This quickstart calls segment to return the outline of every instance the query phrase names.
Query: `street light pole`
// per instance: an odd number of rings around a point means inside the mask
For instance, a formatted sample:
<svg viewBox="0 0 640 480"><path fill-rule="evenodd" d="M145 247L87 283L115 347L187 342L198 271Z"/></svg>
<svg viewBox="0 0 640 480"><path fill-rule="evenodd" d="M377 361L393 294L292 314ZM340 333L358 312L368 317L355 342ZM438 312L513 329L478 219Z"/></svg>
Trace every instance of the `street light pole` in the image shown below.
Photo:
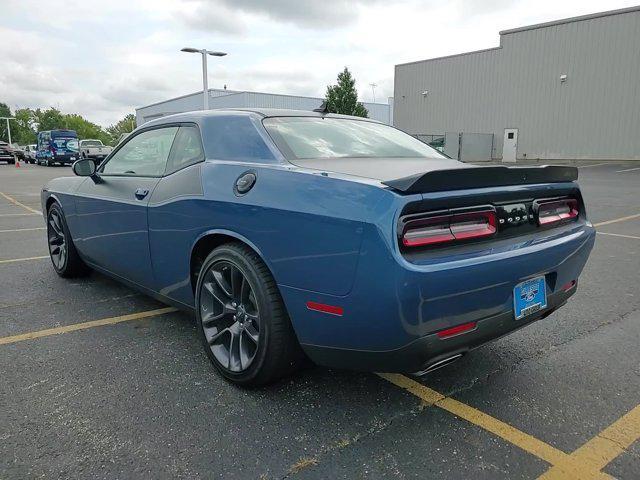
<svg viewBox="0 0 640 480"><path fill-rule="evenodd" d="M368 85L370 85L372 89L373 103L377 102L376 101L375 93L375 89L378 85L375 83L371 83Z"/></svg>
<svg viewBox="0 0 640 480"><path fill-rule="evenodd" d="M6 120L7 125L8 137L8 142L10 146L12 143L10 129L10 120L15 120L15 117L0 117L0 120Z"/></svg>
<svg viewBox="0 0 640 480"><path fill-rule="evenodd" d="M208 80L207 55L205 50L202 54L202 59L203 81L203 96L204 100L203 109L208 111L209 107L208 84Z"/></svg>
<svg viewBox="0 0 640 480"><path fill-rule="evenodd" d="M200 53L202 56L203 84L203 110L209 110L208 82L207 59L207 55L215 56L220 57L227 55L225 52L215 51L209 51L205 49L198 49L189 47L181 48L181 51L189 53Z"/></svg>

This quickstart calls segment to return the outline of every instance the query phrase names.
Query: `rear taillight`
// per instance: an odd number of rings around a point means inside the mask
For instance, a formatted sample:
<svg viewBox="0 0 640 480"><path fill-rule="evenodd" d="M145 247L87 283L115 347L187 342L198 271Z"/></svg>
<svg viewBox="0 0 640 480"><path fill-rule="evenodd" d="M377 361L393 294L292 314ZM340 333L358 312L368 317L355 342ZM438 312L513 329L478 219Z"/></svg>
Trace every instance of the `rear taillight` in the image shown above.
<svg viewBox="0 0 640 480"><path fill-rule="evenodd" d="M404 226L402 236L402 242L405 247L413 247L438 244L442 244L459 241L489 237L496 233L496 214L494 210L478 211L443 215L413 220L409 220Z"/></svg>
<svg viewBox="0 0 640 480"><path fill-rule="evenodd" d="M535 202L535 209L537 210L538 224L542 226L548 226L574 220L578 218L579 212L577 199L560 199L562 200L540 201Z"/></svg>

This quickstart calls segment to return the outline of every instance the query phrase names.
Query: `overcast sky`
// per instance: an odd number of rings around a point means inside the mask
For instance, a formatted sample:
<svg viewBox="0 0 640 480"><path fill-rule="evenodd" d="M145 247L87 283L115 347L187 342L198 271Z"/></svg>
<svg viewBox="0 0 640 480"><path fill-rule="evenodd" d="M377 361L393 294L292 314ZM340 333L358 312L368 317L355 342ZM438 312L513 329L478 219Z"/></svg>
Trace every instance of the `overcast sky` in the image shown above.
<svg viewBox="0 0 640 480"><path fill-rule="evenodd" d="M395 64L497 46L500 30L573 16L632 6L638 1L556 0L452 0L448 1L422 0L103 0L0 0L0 101L15 107L56 107L67 113L80 113L92 121L106 126L140 106L196 91L202 88L200 56L179 52L180 48L187 46L227 51L229 56L220 59L209 57L209 87L221 88L225 83L229 89L320 96L344 66L348 66L355 75L361 101L372 101L371 83L377 83L376 98L384 101L393 94L393 73Z"/></svg>

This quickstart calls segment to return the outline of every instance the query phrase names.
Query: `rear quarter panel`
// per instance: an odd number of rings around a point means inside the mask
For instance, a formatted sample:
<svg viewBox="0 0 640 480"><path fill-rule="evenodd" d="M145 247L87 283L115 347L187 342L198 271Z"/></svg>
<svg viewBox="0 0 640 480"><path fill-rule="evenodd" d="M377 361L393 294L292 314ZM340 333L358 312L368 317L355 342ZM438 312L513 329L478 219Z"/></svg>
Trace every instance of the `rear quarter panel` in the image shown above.
<svg viewBox="0 0 640 480"><path fill-rule="evenodd" d="M210 233L222 233L243 240L254 248L269 267L279 285L340 296L348 294L352 287L360 250L364 223L386 192L378 187L304 172L286 166L208 161L162 179L150 201L149 216L151 251L158 291L186 304L193 304L189 267L192 248L199 238ZM252 190L244 196L236 196L233 188L238 177L248 171L254 172L258 178Z"/></svg>

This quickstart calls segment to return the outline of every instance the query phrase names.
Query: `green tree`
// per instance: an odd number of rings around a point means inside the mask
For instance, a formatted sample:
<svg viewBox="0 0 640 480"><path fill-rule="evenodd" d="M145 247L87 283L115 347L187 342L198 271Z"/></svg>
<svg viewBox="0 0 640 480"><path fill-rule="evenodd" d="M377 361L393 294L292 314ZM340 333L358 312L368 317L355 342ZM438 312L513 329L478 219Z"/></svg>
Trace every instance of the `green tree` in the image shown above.
<svg viewBox="0 0 640 480"><path fill-rule="evenodd" d="M337 84L329 86L327 88L325 99L328 110L332 113L336 113L364 117L368 117L368 111L361 102L358 102L357 95L357 91L355 87L355 80L346 66L343 71L337 75Z"/></svg>
<svg viewBox="0 0 640 480"><path fill-rule="evenodd" d="M36 109L34 114L37 125L37 130L41 131L58 129L62 129L66 128L65 119L63 114L57 109L52 107L46 110Z"/></svg>
<svg viewBox="0 0 640 480"><path fill-rule="evenodd" d="M35 119L34 113L30 108L17 109L14 115L15 119L11 125L12 140L16 143L23 146L29 144L33 144L36 142Z"/></svg>
<svg viewBox="0 0 640 480"><path fill-rule="evenodd" d="M110 141L110 136L105 132L103 128L85 119L81 116L77 114L68 114L63 116L64 122L64 128L76 131L79 139L98 139L107 145Z"/></svg>
<svg viewBox="0 0 640 480"><path fill-rule="evenodd" d="M122 134L127 134L134 130L137 126L135 116L132 114L127 114L125 117L116 123L108 127L107 127L106 131L111 138L111 142L115 145L119 140Z"/></svg>

